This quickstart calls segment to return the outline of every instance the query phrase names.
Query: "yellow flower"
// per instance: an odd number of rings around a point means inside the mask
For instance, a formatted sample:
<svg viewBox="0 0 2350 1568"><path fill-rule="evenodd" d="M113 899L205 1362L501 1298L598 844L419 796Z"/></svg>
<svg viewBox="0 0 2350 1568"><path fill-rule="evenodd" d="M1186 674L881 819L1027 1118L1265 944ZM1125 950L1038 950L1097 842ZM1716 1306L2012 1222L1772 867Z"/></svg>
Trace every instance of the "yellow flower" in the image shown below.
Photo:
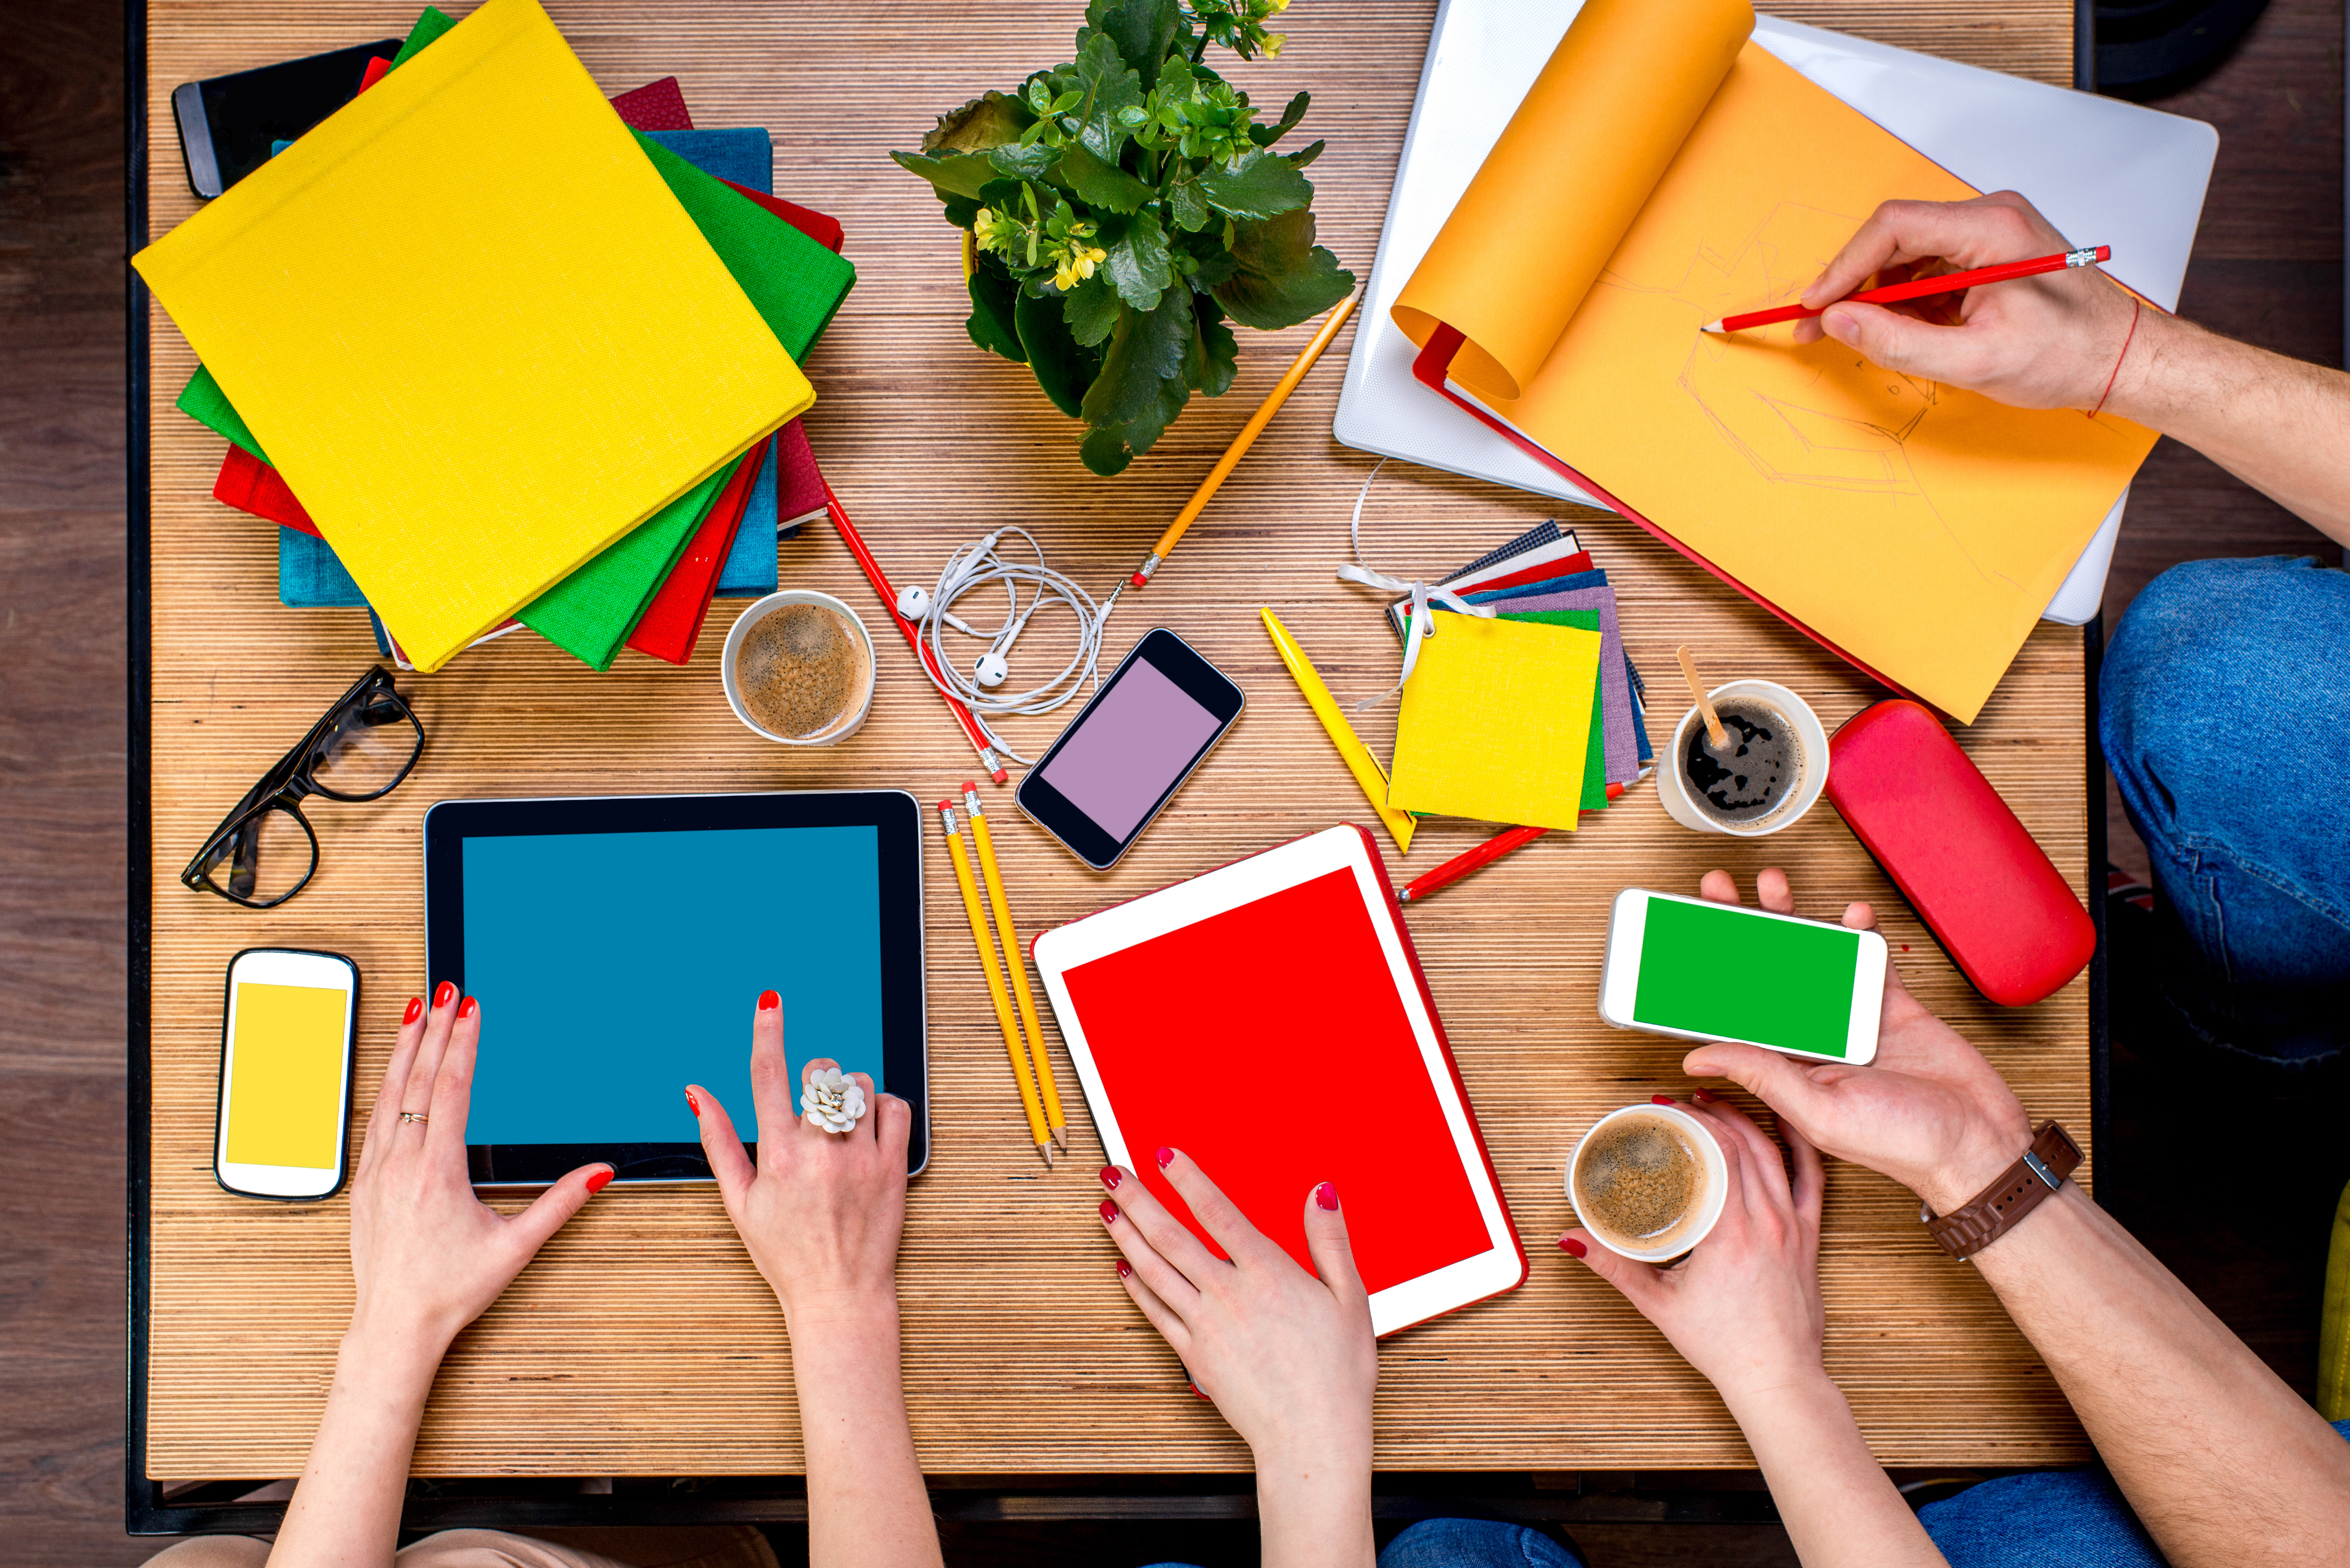
<svg viewBox="0 0 2350 1568"><path fill-rule="evenodd" d="M1074 288L1077 284L1093 276L1097 265L1106 260L1106 252L1100 248L1088 246L1078 241L1059 257L1055 280L1055 286L1065 292Z"/></svg>
<svg viewBox="0 0 2350 1568"><path fill-rule="evenodd" d="M972 232L977 247L982 251L1000 249L1005 238L1005 232L1012 225L988 207L982 207L975 214Z"/></svg>
<svg viewBox="0 0 2350 1568"><path fill-rule="evenodd" d="M1278 34L1266 34L1262 49L1266 58L1274 58L1279 57L1285 40L1285 35Z"/></svg>

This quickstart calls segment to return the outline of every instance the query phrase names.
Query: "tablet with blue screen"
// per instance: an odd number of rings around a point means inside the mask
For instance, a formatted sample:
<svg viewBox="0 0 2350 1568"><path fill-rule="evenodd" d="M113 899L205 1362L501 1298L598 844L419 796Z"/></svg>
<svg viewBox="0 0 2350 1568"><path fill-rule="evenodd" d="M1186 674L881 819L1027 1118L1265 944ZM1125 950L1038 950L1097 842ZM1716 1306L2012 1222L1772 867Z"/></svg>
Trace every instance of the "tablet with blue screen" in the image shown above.
<svg viewBox="0 0 2350 1568"><path fill-rule="evenodd" d="M424 820L429 982L449 981L482 1003L483 1030L466 1136L473 1181L483 1185L544 1185L585 1162L607 1160L623 1182L709 1179L684 1085L698 1082L715 1093L748 1144L757 1135L748 1066L752 1017L763 991L782 995L794 1114L801 1069L810 1057L830 1057L914 1106L909 1173L927 1161L927 1112L920 806L902 791L454 801L436 803Z"/></svg>

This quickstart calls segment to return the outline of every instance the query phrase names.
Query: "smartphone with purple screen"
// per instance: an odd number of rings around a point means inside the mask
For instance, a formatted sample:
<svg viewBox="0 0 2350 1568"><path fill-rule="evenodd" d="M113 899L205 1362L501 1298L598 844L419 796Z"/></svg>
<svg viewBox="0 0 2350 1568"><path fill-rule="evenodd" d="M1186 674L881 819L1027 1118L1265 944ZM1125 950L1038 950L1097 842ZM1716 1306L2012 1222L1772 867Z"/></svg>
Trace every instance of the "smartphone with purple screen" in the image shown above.
<svg viewBox="0 0 2350 1568"><path fill-rule="evenodd" d="M1161 627L1146 635L1026 776L1014 795L1018 808L1092 868L1104 870L1118 863L1245 707L1243 691L1174 633Z"/></svg>

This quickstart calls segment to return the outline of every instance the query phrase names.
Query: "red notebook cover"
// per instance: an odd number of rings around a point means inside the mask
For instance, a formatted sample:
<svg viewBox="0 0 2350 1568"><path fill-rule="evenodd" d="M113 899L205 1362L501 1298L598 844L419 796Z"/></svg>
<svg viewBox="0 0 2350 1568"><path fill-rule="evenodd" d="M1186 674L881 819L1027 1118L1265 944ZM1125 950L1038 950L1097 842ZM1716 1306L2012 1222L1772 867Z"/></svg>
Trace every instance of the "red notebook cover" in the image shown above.
<svg viewBox="0 0 2350 1568"><path fill-rule="evenodd" d="M1506 1201L1375 844L1356 826L1366 843L1380 894L1375 905L1348 868L1327 872L1047 976L1065 990L1081 1026L1087 1055L1140 1179L1212 1250L1222 1255L1147 1154L1159 1146L1181 1147L1259 1229L1311 1272L1301 1217L1305 1195L1323 1179L1336 1183L1349 1218L1349 1239L1365 1287L1373 1294L1486 1251L1489 1233L1378 935L1384 921L1400 946L1511 1238ZM1256 1106L1247 1085L1271 1073L1285 1086L1277 1110Z"/></svg>
<svg viewBox="0 0 2350 1568"><path fill-rule="evenodd" d="M840 252L845 242L845 230L837 220L784 199L762 192L722 178L721 182L793 225L810 237L837 254Z"/></svg>
<svg viewBox="0 0 2350 1568"><path fill-rule="evenodd" d="M778 537L796 537L800 524L825 514L827 489L800 420L795 420L781 430L775 443L778 460L777 484Z"/></svg>
<svg viewBox="0 0 2350 1568"><path fill-rule="evenodd" d="M650 602L625 646L679 667L689 662L712 601L718 576L740 524L761 463L772 442L762 441L743 454L681 558Z"/></svg>
<svg viewBox="0 0 2350 1568"><path fill-rule="evenodd" d="M238 510L317 537L320 532L275 468L233 443L228 448L213 492L214 498Z"/></svg>
<svg viewBox="0 0 2350 1568"><path fill-rule="evenodd" d="M611 101L625 122L634 129L646 131L690 130L695 129L676 76L671 76L615 97Z"/></svg>

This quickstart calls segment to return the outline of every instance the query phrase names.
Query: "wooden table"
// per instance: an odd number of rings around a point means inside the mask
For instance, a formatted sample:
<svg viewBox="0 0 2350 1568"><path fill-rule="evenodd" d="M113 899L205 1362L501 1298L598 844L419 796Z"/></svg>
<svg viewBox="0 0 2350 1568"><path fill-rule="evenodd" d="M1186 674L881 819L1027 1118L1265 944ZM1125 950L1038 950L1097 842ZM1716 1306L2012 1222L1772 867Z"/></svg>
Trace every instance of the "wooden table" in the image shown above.
<svg viewBox="0 0 2350 1568"><path fill-rule="evenodd" d="M134 451L152 454L150 483L133 475L133 851L132 1038L133 1504L160 1480L294 1475L304 1460L349 1304L345 1202L277 1207L228 1197L209 1175L223 971L231 953L255 943L325 947L351 954L364 973L359 1079L371 1093L406 996L422 986L419 818L434 799L472 795L900 785L931 800L975 773L970 751L892 638L871 722L837 750L791 753L749 735L724 705L715 659L733 607L714 611L690 669L629 656L600 677L526 633L402 680L431 736L418 774L380 805L312 805L324 857L308 891L261 914L182 888L177 870L220 815L376 654L360 613L286 610L275 599L275 530L209 498L224 444L170 407L194 362L166 315L134 296ZM1603 1027L1593 1006L1607 899L1627 883L1690 890L1702 869L1787 866L1808 913L1873 898L1908 984L1984 1047L2036 1113L2089 1124L2091 983L2014 1012L1979 1001L1829 809L1768 843L1709 842L1674 826L1645 788L1575 836L1555 835L1409 911L1409 922L1534 1265L1523 1289L1386 1344L1378 1407L1381 1469L1557 1471L1747 1467L1752 1458L1712 1391L1610 1290L1549 1244L1567 1218L1560 1161L1580 1127L1617 1104L1688 1087L1670 1044ZM807 367L821 396L806 425L827 472L899 581L934 576L947 548L1009 521L1033 527L1058 566L1104 591L1135 562L1312 329L1244 339L1232 393L1193 404L1159 448L1117 481L1093 479L1026 373L969 345L954 240L928 189L887 162L943 110L1065 56L1079 5L969 7L888 0L845 7L551 0L556 21L608 90L677 73L700 125L770 127L780 192L840 217L861 281ZM1098 1143L1073 1101L1075 1157L1040 1173L936 838L930 889L933 1158L913 1194L901 1267L907 1386L921 1459L932 1475L1243 1471L1248 1454L1118 1287L1095 1208ZM707 1187L620 1190L594 1203L452 1350L414 1460L426 1476L790 1476L802 1463L782 1321ZM1111 622L1111 654L1159 622L1189 637L1248 690L1249 713L1121 867L1090 874L989 794L1015 910L1032 932L1334 821L1371 817L1261 630L1255 607L1274 604L1343 696L1387 686L1398 652L1368 595L1333 580L1368 459L1330 438L1343 340L1222 493L1173 562ZM2080 1459L2088 1449L2049 1376L1977 1279L1930 1248L1908 1193L1866 1170L1833 1170L1823 1253L1828 1362L1884 1461L2010 1466ZM1360 273L1369 265L1433 11L1427 0L1299 0L1282 58L1232 72L1267 102L1310 88L1321 239ZM1710 671L1781 680L1835 724L1882 693L1618 519L1571 517L1620 589L1626 642L1670 724L1679 641ZM149 0L144 59L147 234L161 234L192 211L167 102L176 82L405 30L413 0ZM2043 624L1963 743L2079 888L2089 888L2083 634ZM2072 78L2073 10L2061 0L1809 0L1784 14L2062 83ZM1391 464L1364 511L1369 554L1387 571L1440 573L1552 514L1542 498ZM838 539L821 524L783 548L783 578L879 610ZM1481 839L1482 826L1430 822L1398 882ZM1374 751L1390 742L1393 706L1363 722ZM1014 743L1041 749L1055 719L1014 727Z"/></svg>

